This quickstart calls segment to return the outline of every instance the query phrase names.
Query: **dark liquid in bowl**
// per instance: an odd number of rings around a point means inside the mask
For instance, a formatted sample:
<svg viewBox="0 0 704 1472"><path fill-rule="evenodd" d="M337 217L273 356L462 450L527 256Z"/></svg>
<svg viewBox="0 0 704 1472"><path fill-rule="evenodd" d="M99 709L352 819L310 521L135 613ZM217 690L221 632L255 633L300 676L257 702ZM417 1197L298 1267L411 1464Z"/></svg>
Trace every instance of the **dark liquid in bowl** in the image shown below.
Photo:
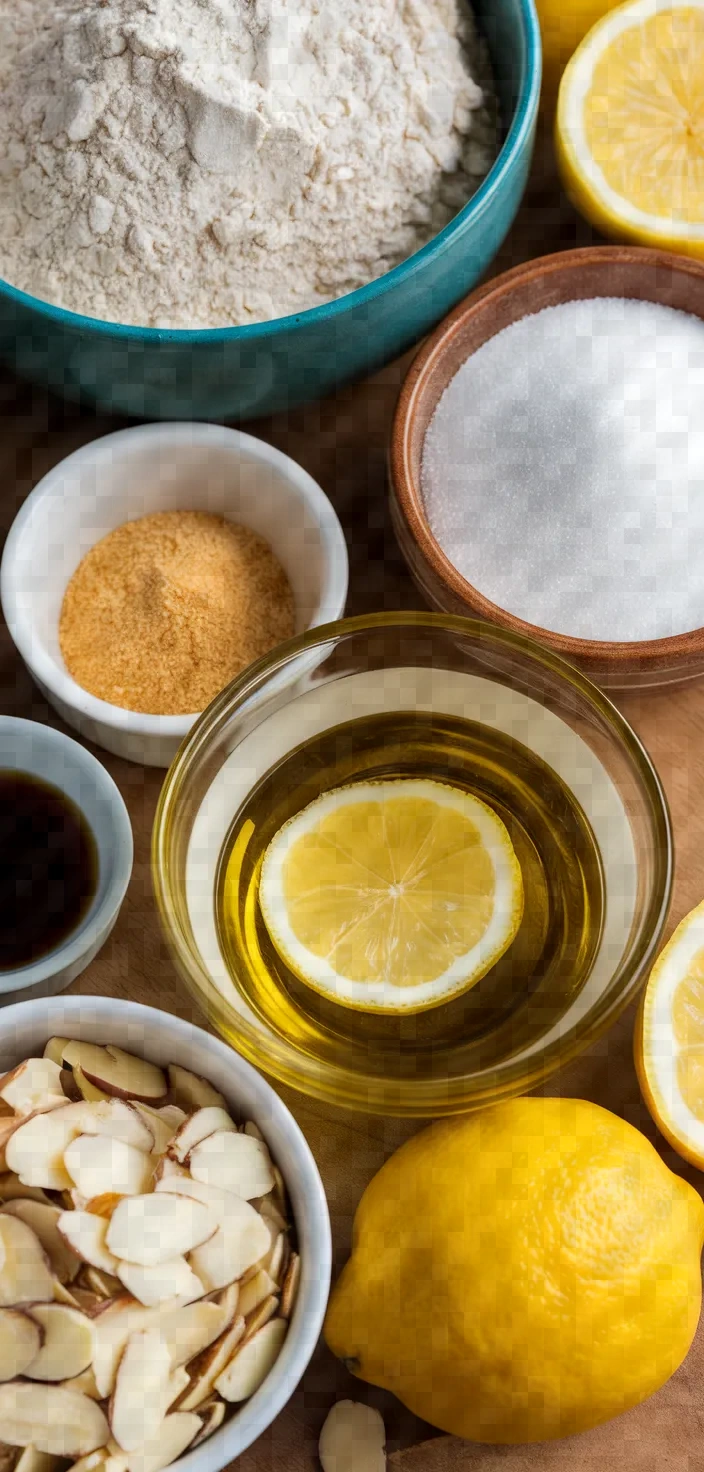
<svg viewBox="0 0 704 1472"><path fill-rule="evenodd" d="M0 972L21 968L47 955L65 940L84 919L97 889L98 861L94 838L78 807L57 788L28 774L0 770Z"/></svg>

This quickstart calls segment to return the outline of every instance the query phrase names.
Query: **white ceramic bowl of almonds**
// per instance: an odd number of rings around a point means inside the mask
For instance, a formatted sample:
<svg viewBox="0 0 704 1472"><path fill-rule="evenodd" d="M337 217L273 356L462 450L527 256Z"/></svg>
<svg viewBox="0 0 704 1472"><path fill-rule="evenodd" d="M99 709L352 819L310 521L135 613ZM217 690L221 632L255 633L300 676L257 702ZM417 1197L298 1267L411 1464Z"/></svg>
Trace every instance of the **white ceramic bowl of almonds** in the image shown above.
<svg viewBox="0 0 704 1472"><path fill-rule="evenodd" d="M177 1460L180 1472L215 1472L243 1452L274 1419L293 1393L317 1343L327 1302L331 1255L329 1218L322 1184L310 1150L290 1113L265 1081L223 1043L169 1014L128 1002L71 996L10 1006L0 1016L0 1430L4 1472L51 1472L69 1460L76 1472L156 1472Z"/></svg>

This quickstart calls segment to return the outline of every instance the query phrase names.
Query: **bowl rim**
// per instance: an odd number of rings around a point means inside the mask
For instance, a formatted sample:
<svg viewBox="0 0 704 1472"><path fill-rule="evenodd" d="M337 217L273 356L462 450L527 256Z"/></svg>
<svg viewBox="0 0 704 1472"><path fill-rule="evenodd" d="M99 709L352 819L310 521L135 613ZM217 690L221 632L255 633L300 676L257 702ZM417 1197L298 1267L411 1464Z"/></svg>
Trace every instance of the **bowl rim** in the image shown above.
<svg viewBox="0 0 704 1472"><path fill-rule="evenodd" d="M674 844L670 811L661 779L643 743L613 702L588 676L548 647L518 632L460 615L411 610L359 616L340 620L280 645L225 689L194 725L171 766L161 790L152 832L152 881L162 930L182 980L212 1023L234 1040L233 1046L253 1063L286 1085L325 1102L363 1112L414 1118L463 1112L533 1089L599 1039L641 990L667 921L673 884ZM266 677L273 678L281 665L290 667L293 679L302 653L329 645L342 636L393 628L438 629L461 636L469 634L541 666L581 696L601 717L639 774L658 839L654 846L658 875L646 909L648 939L641 942L637 958L629 960L630 979L604 1006L603 995L592 1009L527 1065L510 1061L486 1072L481 1089L468 1090L465 1083L461 1098L430 1101L406 1081L389 1089L385 1080L361 1082L337 1066L335 1087L330 1086L321 1072L304 1074L290 1045L263 1046L248 1024L231 1010L210 977L197 950L182 933L170 884L169 835L173 809L193 765L204 759L210 738L257 690Z"/></svg>
<svg viewBox="0 0 704 1472"><path fill-rule="evenodd" d="M196 1034L201 1047L215 1053L234 1080L239 1076L263 1110L286 1137L295 1158L293 1167L300 1193L307 1201L315 1258L314 1270L308 1277L309 1302L299 1324L296 1343L291 1345L291 1363L275 1393L259 1398L267 1383L241 1409L241 1417L254 1405L251 1427L245 1429L243 1442L233 1450L228 1446L242 1420L235 1413L213 1436L169 1465L181 1472L218 1472L255 1442L263 1434L290 1401L312 1357L319 1337L328 1301L332 1263L332 1249L330 1213L320 1173L309 1143L288 1106L262 1074L220 1038L162 1009L118 997L65 995L56 998L18 1002L0 1011L0 1032L7 1037L33 1020L33 1013L47 1038L63 1029L72 1014L101 1030L100 1040L109 1039L110 1023L117 1011L123 1013L131 1039L123 1045L139 1052L139 1033L159 1027L166 1035L179 1040L187 1051ZM288 1186L292 1176L289 1162L281 1169Z"/></svg>
<svg viewBox="0 0 704 1472"><path fill-rule="evenodd" d="M422 560L469 615L479 617L546 645L587 670L623 673L667 670L674 666L699 665L704 654L704 626L672 636L640 641L612 641L589 639L553 631L523 619L488 598L459 572L432 533L423 505L422 492L412 473L410 447L416 415L424 398L439 400L428 389L429 378L453 336L475 317L489 313L505 299L537 277L579 274L583 267L602 269L614 264L640 264L655 271L659 269L704 281L704 262L651 247L604 245L552 253L517 265L475 290L448 314L420 348L404 380L392 422L389 453L389 473L398 516L408 532ZM487 341L497 334L490 332Z"/></svg>
<svg viewBox="0 0 704 1472"><path fill-rule="evenodd" d="M319 306L259 323L204 329L185 329L146 327L111 322L61 308L21 290L0 277L0 294L16 306L33 312L61 327L75 332L134 341L145 345L202 345L256 340L304 326L313 328L335 320L348 310L374 305L379 298L403 283L448 246L456 235L461 235L475 220L483 215L503 186L516 158L529 144L539 102L542 71L542 46L535 0L518 0L517 19L524 29L525 61L511 122L494 164L476 191L449 223L428 243L389 271L363 286Z"/></svg>
<svg viewBox="0 0 704 1472"><path fill-rule="evenodd" d="M112 432L92 440L56 463L40 480L27 497L11 524L0 563L0 604L14 644L31 674L58 700L85 719L129 735L181 740L201 711L168 716L136 712L112 704L83 689L33 635L33 611L18 606L19 588L17 549L25 536L32 536L31 524L45 500L67 473L75 472L76 484L73 494L77 496L81 465L99 455L111 456L142 442L169 440L207 448L208 443L230 446L236 455L244 450L264 464L277 468L294 498L305 504L320 529L325 564L320 596L311 629L338 615L345 605L349 579L349 562L345 536L333 504L317 481L297 461L268 442L230 426L187 420L147 423Z"/></svg>
<svg viewBox="0 0 704 1472"><path fill-rule="evenodd" d="M129 814L119 789L104 765L79 742L52 726L10 715L0 715L0 729L16 731L19 743L23 735L44 749L61 751L70 748L72 758L84 772L92 789L101 792L110 813L110 834L106 837L104 846L111 849L113 858L110 880L101 899L96 895L82 921L61 943L47 954L21 968L0 972L0 999L11 998L13 992L45 983L78 962L91 951L121 907L129 884L133 868L134 842ZM62 792L62 785L54 769L45 779ZM20 747L19 758L13 770L24 772ZM75 805L84 813L83 805L74 798Z"/></svg>

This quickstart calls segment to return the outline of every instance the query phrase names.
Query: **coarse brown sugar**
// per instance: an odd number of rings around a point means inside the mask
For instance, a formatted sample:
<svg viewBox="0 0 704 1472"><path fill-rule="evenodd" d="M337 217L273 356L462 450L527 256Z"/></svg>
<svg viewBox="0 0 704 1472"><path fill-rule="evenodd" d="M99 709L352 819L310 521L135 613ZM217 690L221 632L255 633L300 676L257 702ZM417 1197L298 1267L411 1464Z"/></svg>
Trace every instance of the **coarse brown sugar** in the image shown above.
<svg viewBox="0 0 704 1472"><path fill-rule="evenodd" d="M71 578L63 600L59 630L61 650L70 675L88 692L113 704L142 713L168 715L200 712L239 671L295 632L294 598L288 579L267 543L252 531L208 512L178 510L152 514L126 523L109 533L87 553Z"/></svg>

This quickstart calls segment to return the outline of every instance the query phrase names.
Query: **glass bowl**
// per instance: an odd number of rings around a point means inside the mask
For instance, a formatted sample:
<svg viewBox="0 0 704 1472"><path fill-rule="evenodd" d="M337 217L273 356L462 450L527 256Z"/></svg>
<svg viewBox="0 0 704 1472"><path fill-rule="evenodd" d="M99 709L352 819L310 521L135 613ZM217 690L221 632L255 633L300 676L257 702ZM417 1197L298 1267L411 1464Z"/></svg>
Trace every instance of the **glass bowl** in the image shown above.
<svg viewBox="0 0 704 1472"><path fill-rule="evenodd" d="M239 1053L277 1080L332 1104L382 1114L427 1117L466 1111L533 1088L603 1034L637 993L652 962L666 919L671 891L673 852L669 813L657 772L636 736L605 695L559 656L518 634L472 620L428 613L391 613L333 623L281 646L225 689L193 727L167 775L155 821L152 856L154 884L162 925L180 973L211 1023ZM221 857L236 816L265 777L302 745L347 721L412 711L412 719L474 724L488 741L512 752L507 768L509 785L534 763L578 804L599 859L600 906L579 988L570 987L571 967L564 969L550 1007L541 1005L540 977L500 1007L496 990L533 910L528 892L523 925L506 957L462 998L411 1017L375 1017L321 1001L303 984L290 995L271 979L270 997L251 992L249 952L221 946L215 899ZM440 758L435 775L442 781L455 757ZM570 832L564 830L561 851L569 860ZM458 775L472 790L473 768ZM252 829L245 823L238 830L248 843ZM525 781L520 801L533 800Z"/></svg>

